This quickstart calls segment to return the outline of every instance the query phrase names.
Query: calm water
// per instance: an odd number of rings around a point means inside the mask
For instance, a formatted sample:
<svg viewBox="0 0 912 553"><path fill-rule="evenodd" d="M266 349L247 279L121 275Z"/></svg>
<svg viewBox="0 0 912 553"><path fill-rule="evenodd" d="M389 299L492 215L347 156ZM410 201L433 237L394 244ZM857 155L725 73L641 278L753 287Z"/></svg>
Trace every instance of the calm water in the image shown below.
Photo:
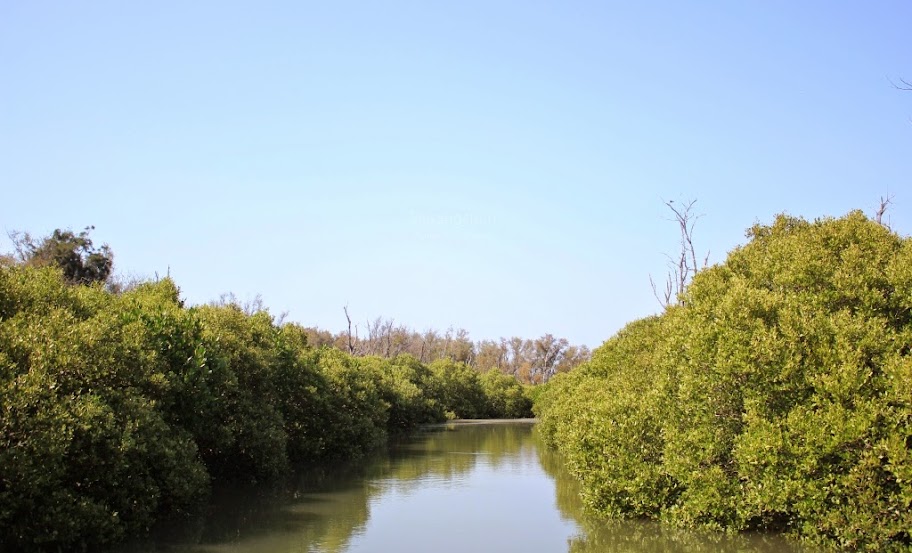
<svg viewBox="0 0 912 553"><path fill-rule="evenodd" d="M547 552L714 552L764 553L805 551L772 536L731 537L697 534L666 529L649 522L606 523L590 520L583 515L575 482L563 472L558 457L541 447L529 422L491 423L457 423L427 431L358 466L326 469L304 475L291 492L266 494L239 490L218 499L209 520L201 521L191 530L183 529L181 538L170 537L167 545L133 545L129 551L234 552L240 553L341 552L361 553L454 552L542 553Z"/></svg>

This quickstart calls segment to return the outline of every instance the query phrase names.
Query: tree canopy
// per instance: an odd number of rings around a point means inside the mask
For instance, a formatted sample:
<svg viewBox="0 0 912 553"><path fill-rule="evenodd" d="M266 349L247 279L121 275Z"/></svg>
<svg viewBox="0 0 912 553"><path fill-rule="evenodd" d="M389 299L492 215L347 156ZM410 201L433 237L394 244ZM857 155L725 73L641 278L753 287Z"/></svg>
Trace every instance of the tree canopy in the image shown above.
<svg viewBox="0 0 912 553"><path fill-rule="evenodd" d="M653 517L681 525L736 530L777 530L847 549L908 550L912 547L912 276L912 239L901 237L857 211L841 218L809 221L782 215L770 225L756 225L748 231L749 243L731 252L725 263L700 271L683 293L682 304L671 306L660 316L633 323L595 351L590 363L549 383L535 405L545 438L564 453L570 468L582 481L584 498L592 509L613 517Z"/></svg>
<svg viewBox="0 0 912 553"><path fill-rule="evenodd" d="M247 312L235 303L189 307L181 301L178 286L169 279L144 283L118 294L97 286L74 285L61 268L31 262L0 267L0 550L91 550L147 531L161 518L198 513L212 482L277 482L296 465L334 459L353 460L383 442L387 436L451 417L530 417L531 402L522 386L511 376L486 377L464 363L450 360L429 366L406 354L390 359L374 356L356 357L334 348L309 346L305 329L296 324L278 322L265 310Z"/></svg>
<svg viewBox="0 0 912 553"><path fill-rule="evenodd" d="M89 226L77 234L69 230L55 229L52 234L40 239L35 239L27 233L13 233L11 237L15 245L19 261L34 266L55 266L60 268L66 281L72 284L106 283L113 268L113 253L107 243L96 249L89 235L95 227Z"/></svg>

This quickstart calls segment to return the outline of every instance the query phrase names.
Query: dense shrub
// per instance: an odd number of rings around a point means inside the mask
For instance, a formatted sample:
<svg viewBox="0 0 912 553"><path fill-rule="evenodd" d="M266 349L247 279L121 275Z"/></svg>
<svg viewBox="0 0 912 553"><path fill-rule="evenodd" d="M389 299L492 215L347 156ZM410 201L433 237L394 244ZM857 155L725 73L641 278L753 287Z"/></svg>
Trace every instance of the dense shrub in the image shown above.
<svg viewBox="0 0 912 553"><path fill-rule="evenodd" d="M320 459L331 453L327 429L331 428L330 419L333 415L332 411L330 383L319 367L319 354L307 347L306 335L300 326L286 323L277 334L275 364L273 370L273 383L278 409L282 416L287 440L287 452L290 463L296 465Z"/></svg>
<svg viewBox="0 0 912 553"><path fill-rule="evenodd" d="M433 395L438 386L434 380L434 373L426 366L410 355L402 354L390 360L384 360L377 358L369 358L375 365L379 364L380 381L384 400L389 404L389 416L388 427L391 433L400 433L411 429L420 424L442 422L445 418L444 405Z"/></svg>
<svg viewBox="0 0 912 553"><path fill-rule="evenodd" d="M466 418L470 419L483 417L486 410L486 403L479 373L464 363L445 358L436 360L429 365L433 376L433 393L439 403L444 406L447 418Z"/></svg>
<svg viewBox="0 0 912 553"><path fill-rule="evenodd" d="M145 349L144 326L128 316L130 301L126 298L113 298L97 287L67 287L56 270L13 268L0 271L3 310L0 330L0 543L12 549L57 544L83 548L118 539L127 533L145 531L160 514L193 509L209 484L192 438L184 429L168 424L152 396L166 395L167 381L150 360L156 353Z"/></svg>
<svg viewBox="0 0 912 553"><path fill-rule="evenodd" d="M528 387L523 386L516 378L496 370L489 370L481 375L480 380L485 400L484 415L489 418L524 418L532 416L532 402L527 391Z"/></svg>
<svg viewBox="0 0 912 553"><path fill-rule="evenodd" d="M732 252L724 264L700 272L683 295L683 304L655 319L634 323L596 351L589 365L550 384L537 401L544 437L565 452L569 468L581 479L588 505L610 516L653 516L676 523L738 530L775 529L851 549L909 549L912 537L912 356L912 242L854 212L844 218L809 222L781 215L771 226L757 226L749 231L750 243Z"/></svg>
<svg viewBox="0 0 912 553"><path fill-rule="evenodd" d="M334 457L350 458L358 456L365 450L380 444L386 437L386 428L389 415L388 406L383 400L377 374L363 369L358 359L336 349L325 348L318 352L318 365L328 384L329 393L325 399L327 403L325 425L323 429L326 446L325 454Z"/></svg>
<svg viewBox="0 0 912 553"><path fill-rule="evenodd" d="M287 471L286 435L275 392L275 349L278 331L268 313L264 312L248 315L235 305L222 306L206 306L195 310L203 323L203 345L207 353L207 366L224 375L210 420L210 428L216 428L220 438L207 459L211 474L220 479L272 479Z"/></svg>
<svg viewBox="0 0 912 553"><path fill-rule="evenodd" d="M584 499L589 506L609 516L658 516L662 508L672 500L678 490L661 465L664 443L662 432L665 385L663 376L655 370L655 348L663 338L663 319L655 317L632 323L594 352L593 359L576 371L557 377L547 384L536 403L536 410L541 418L540 431L547 444L560 446L569 469L581 480Z"/></svg>
<svg viewBox="0 0 912 553"><path fill-rule="evenodd" d="M68 284L59 269L11 264L0 268L0 550L88 550L148 531L158 519L200 511L212 481L270 482L286 476L292 465L330 459L352 459L383 442L389 432L404 432L420 424L445 420L445 414L464 417L486 416L492 403L514 405L516 384L501 382L489 389L498 399L488 398L477 373L462 363L443 362L431 368L408 356L391 359L353 357L336 349L309 348L306 329L293 324L278 325L266 311L250 313L233 304L185 308L171 279L141 284L121 294L100 287Z"/></svg>

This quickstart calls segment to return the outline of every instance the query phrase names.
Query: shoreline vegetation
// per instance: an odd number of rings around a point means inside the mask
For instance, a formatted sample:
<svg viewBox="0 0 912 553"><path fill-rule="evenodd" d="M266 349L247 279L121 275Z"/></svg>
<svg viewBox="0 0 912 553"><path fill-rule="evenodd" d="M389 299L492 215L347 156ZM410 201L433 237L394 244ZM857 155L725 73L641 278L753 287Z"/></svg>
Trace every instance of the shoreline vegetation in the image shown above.
<svg viewBox="0 0 912 553"><path fill-rule="evenodd" d="M350 332L333 335L278 320L263 309L246 309L235 301L185 307L176 284L168 278L117 289L103 286L112 266L93 249L87 233L54 235L77 245L75 259L36 241L21 242L20 256L0 259L0 550L91 550L148 532L158 520L196 516L214 485L275 483L297 467L359 458L396 435L477 421L456 419L526 419L559 454L579 483L586 508L606 518L651 518L673 526L735 532L773 532L843 550L911 551L912 527L912 241L855 211L841 218L809 221L784 215L748 230L748 243L731 251L724 263L699 270L661 314L632 322L593 352L574 349L572 366L559 364L560 356L521 373L504 356L485 373L453 355L448 334L442 357L431 360L408 353L419 341L395 350L392 337L421 336L378 319L368 337L356 343ZM510 347L504 342L481 357L491 360ZM551 351L529 341L548 360Z"/></svg>
<svg viewBox="0 0 912 553"><path fill-rule="evenodd" d="M857 211L843 217L812 221L781 215L770 226L756 225L748 231L749 243L730 252L725 262L699 271L674 304L661 314L631 323L593 352L592 361L541 386L534 407L544 441L560 452L569 469L580 481L586 507L604 517L656 519L675 526L737 532L768 531L842 550L911 551L912 543L912 239L900 236Z"/></svg>
<svg viewBox="0 0 912 553"><path fill-rule="evenodd" d="M117 294L96 284L72 283L60 267L8 262L0 270L0 539L2 551L92 550L147 533L157 521L198 515L213 485L278 482L296 467L361 457L394 435L408 432L424 424L462 418L518 418L531 416L530 387L496 369L482 372L449 357L423 363L407 353L393 357L355 356L332 347L311 347L306 329L294 323L279 323L266 311L247 313L235 303L185 307L176 284L170 279L141 283Z"/></svg>

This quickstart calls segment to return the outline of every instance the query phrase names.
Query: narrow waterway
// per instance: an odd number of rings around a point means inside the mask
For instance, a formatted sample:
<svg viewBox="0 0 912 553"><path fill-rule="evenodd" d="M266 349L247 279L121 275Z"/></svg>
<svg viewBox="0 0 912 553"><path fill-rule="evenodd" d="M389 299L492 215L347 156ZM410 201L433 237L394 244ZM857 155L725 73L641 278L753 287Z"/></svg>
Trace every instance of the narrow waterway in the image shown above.
<svg viewBox="0 0 912 553"><path fill-rule="evenodd" d="M711 552L768 553L795 552L803 550L774 536L729 536L678 531L645 522L610 523L587 519L583 514L575 481L568 477L555 454L540 446L530 422L494 422L490 423L453 423L425 431L358 466L328 468L303 475L292 493L275 495L247 491L221 497L210 517L176 543L173 536L164 544L139 546L139 550L241 553L321 553L496 552L500 553L615 552Z"/></svg>

